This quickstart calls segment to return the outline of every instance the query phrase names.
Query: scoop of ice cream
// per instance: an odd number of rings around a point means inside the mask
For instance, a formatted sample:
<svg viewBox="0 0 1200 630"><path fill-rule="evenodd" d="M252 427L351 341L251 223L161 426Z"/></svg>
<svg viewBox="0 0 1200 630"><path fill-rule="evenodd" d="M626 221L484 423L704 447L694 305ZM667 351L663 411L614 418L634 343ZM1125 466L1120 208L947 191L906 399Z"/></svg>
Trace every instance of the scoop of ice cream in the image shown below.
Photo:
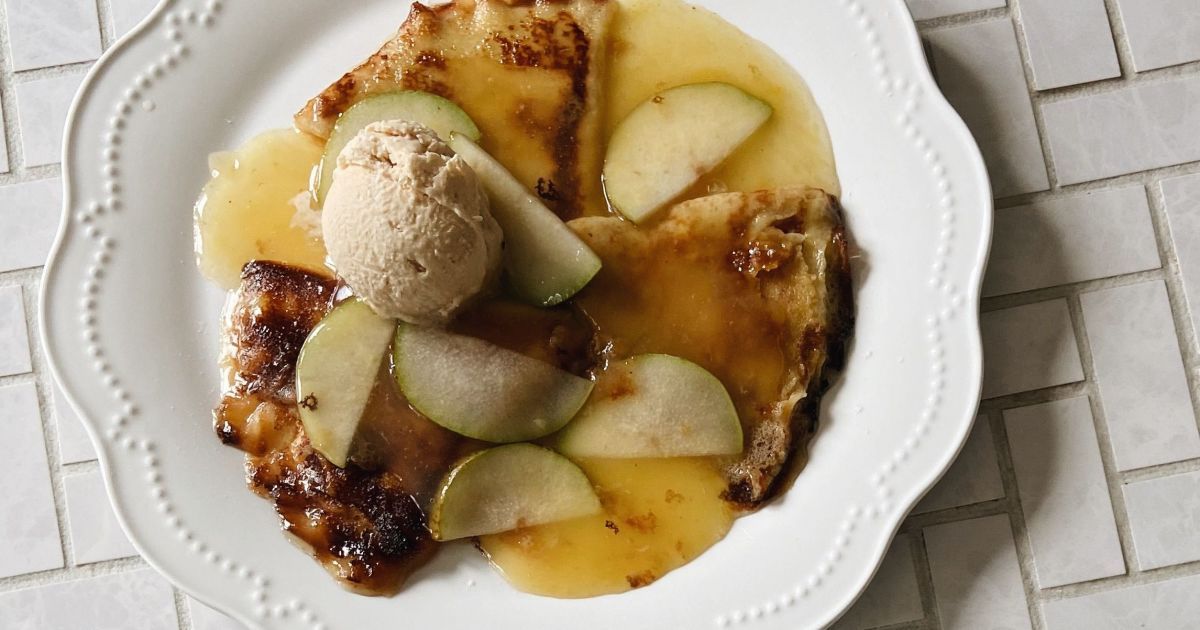
<svg viewBox="0 0 1200 630"><path fill-rule="evenodd" d="M499 274L503 232L490 214L488 198L474 172L434 132L420 124L403 121L375 122L362 130L341 150L322 211L322 227L330 262L355 293L380 315L422 325L444 324Z"/></svg>

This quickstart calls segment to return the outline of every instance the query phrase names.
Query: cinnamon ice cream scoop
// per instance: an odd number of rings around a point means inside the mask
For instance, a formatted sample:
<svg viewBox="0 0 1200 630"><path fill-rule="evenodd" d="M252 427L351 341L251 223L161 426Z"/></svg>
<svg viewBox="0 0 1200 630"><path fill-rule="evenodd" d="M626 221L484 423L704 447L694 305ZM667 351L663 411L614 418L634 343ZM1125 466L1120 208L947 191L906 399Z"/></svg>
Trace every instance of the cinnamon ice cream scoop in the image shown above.
<svg viewBox="0 0 1200 630"><path fill-rule="evenodd" d="M502 247L502 230L491 215L488 197L473 171L432 130L418 123L397 120L372 123L357 134L340 153L322 211L322 227L330 262L355 293L380 315L420 325L443 325L499 276Z"/></svg>

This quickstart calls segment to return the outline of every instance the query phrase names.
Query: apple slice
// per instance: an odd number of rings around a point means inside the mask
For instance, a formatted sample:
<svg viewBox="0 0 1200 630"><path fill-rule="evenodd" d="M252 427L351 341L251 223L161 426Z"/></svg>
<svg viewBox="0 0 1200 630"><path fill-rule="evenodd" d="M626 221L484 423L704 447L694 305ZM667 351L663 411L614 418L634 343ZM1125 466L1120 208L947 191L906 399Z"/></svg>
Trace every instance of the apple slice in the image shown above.
<svg viewBox="0 0 1200 630"><path fill-rule="evenodd" d="M441 139L447 139L455 132L474 139L481 137L481 132L469 116L455 103L440 96L420 91L395 91L382 93L365 98L343 112L336 122L325 147L319 169L318 199L322 204L331 183L338 156L347 143L361 130L371 123L389 120L405 120L419 123L431 128Z"/></svg>
<svg viewBox="0 0 1200 630"><path fill-rule="evenodd" d="M509 285L518 297L539 306L552 306L567 300L586 285L602 267L600 259L565 223L525 187L502 165L464 134L453 133L450 140L450 147L467 162L480 178L491 200L493 215L504 231L505 239L504 261Z"/></svg>
<svg viewBox="0 0 1200 630"><path fill-rule="evenodd" d="M541 361L476 338L451 333L441 330L402 323L397 327L393 349L394 376L411 405L434 422L456 433L485 441L502 443L532 440L557 431L574 416L589 396L594 383Z"/></svg>
<svg viewBox="0 0 1200 630"><path fill-rule="evenodd" d="M724 455L740 453L743 447L742 429L734 406L725 388L717 378L695 363L671 355L645 354L612 364L599 378L593 395L575 419L560 434L557 445L560 451L572 457L637 458Z"/></svg>
<svg viewBox="0 0 1200 630"><path fill-rule="evenodd" d="M394 321L377 316L372 309L355 297L338 304L310 334L301 349L296 368L296 387L300 418L313 447L338 467L344 467L357 428L375 383L378 372L395 328Z"/></svg>
<svg viewBox="0 0 1200 630"><path fill-rule="evenodd" d="M717 82L684 85L664 91L636 107L618 126L609 141L603 173L606 194L610 204L629 220L640 224L721 163L771 117L773 110L769 104L730 84Z"/></svg>
<svg viewBox="0 0 1200 630"><path fill-rule="evenodd" d="M510 444L475 453L455 467L439 489L432 508L429 525L434 538L443 541L495 533L591 515L601 511L601 503L588 478L577 465L550 450L530 444Z"/></svg>

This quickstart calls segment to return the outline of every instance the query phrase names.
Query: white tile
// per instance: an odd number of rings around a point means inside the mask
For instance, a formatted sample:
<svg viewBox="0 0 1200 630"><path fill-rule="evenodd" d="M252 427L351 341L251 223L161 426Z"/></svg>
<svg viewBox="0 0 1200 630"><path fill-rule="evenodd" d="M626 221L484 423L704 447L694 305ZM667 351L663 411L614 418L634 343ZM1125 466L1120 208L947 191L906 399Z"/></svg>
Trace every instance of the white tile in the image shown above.
<svg viewBox="0 0 1200 630"><path fill-rule="evenodd" d="M44 265L58 228L62 210L62 185L60 179L54 178L4 186L0 187L0 272Z"/></svg>
<svg viewBox="0 0 1200 630"><path fill-rule="evenodd" d="M975 136L987 164L995 197L1002 197L1048 189L1049 185L1040 142L1013 26L1007 18L992 21L932 31L926 35L932 50L932 61L942 90Z"/></svg>
<svg viewBox="0 0 1200 630"><path fill-rule="evenodd" d="M997 628L1012 630L1031 628L1025 596L1008 516L1003 514L933 526L925 529L925 538L933 584L942 628L946 630Z"/></svg>
<svg viewBox="0 0 1200 630"><path fill-rule="evenodd" d="M110 0L115 36L120 37L127 33L152 11L157 4L159 0Z"/></svg>
<svg viewBox="0 0 1200 630"><path fill-rule="evenodd" d="M9 172L10 168L8 157L6 138L3 112L0 110L0 173L5 173Z"/></svg>
<svg viewBox="0 0 1200 630"><path fill-rule="evenodd" d="M1085 325L1092 352L1100 398L1104 409L1118 469L1128 470L1200 456L1200 440L1165 286L1160 280L1088 293L1081 296Z"/></svg>
<svg viewBox="0 0 1200 630"><path fill-rule="evenodd" d="M0 553L0 578L62 567L63 560L36 389L31 383L0 387L0 437L5 447L5 491L0 494L0 539L6 547L5 553ZM0 604L0 620L5 618Z"/></svg>
<svg viewBox="0 0 1200 630"><path fill-rule="evenodd" d="M61 460L65 463L73 463L94 460L97 456L93 445L80 419L65 397L59 386L56 383L53 387L53 410L57 425L58 440Z"/></svg>
<svg viewBox="0 0 1200 630"><path fill-rule="evenodd" d="M1059 299L985 313L981 317L984 357L983 397L987 398L1075 382L1084 378L1076 341L1065 300Z"/></svg>
<svg viewBox="0 0 1200 630"><path fill-rule="evenodd" d="M917 584L911 549L911 538L907 535L898 535L882 561L878 571L865 591L856 602L834 626L834 630L861 630L922 619L924 615Z"/></svg>
<svg viewBox="0 0 1200 630"><path fill-rule="evenodd" d="M1197 621L1200 617L1200 597L1195 596L1200 590L1200 577L1192 576L1096 593L1070 599L1047 601L1043 606L1047 630L1128 630L1135 629L1158 630L1195 630Z"/></svg>
<svg viewBox="0 0 1200 630"><path fill-rule="evenodd" d="M1178 259L1180 271L1194 329L1200 332L1200 174L1165 179L1160 184L1174 248Z"/></svg>
<svg viewBox="0 0 1200 630"><path fill-rule="evenodd" d="M19 374L31 371L31 363L29 339L21 287L17 286L0 287L0 376Z"/></svg>
<svg viewBox="0 0 1200 630"><path fill-rule="evenodd" d="M1123 488L1139 567L1145 570L1200 560L1200 471L1128 484Z"/></svg>
<svg viewBox="0 0 1200 630"><path fill-rule="evenodd" d="M1021 18L1027 41L1036 89L1043 90L1120 76L1120 70L1104 0L1021 0L1020 5Z"/></svg>
<svg viewBox="0 0 1200 630"><path fill-rule="evenodd" d="M98 470L82 474L65 477L63 481L66 496L67 512L75 564L79 565L120 558L135 556L137 553L121 528L114 513L104 486L104 481Z"/></svg>
<svg viewBox="0 0 1200 630"><path fill-rule="evenodd" d="M96 1L89 0L5 0L7 15L9 42L13 70L19 71L93 60L101 54L101 45Z"/></svg>
<svg viewBox="0 0 1200 630"><path fill-rule="evenodd" d="M1142 71L1200 60L1200 9L1195 0L1118 0L1118 8L1129 41L1135 69Z"/></svg>
<svg viewBox="0 0 1200 630"><path fill-rule="evenodd" d="M1042 108L1048 141L1060 184L1066 185L1176 164L1200 160L1200 118L1200 75L1146 83L1045 104Z"/></svg>
<svg viewBox="0 0 1200 630"><path fill-rule="evenodd" d="M1004 493L997 463L997 457L989 423L987 417L978 417L973 428L956 460L942 478L914 508L913 513L921 513L961 506L1003 497Z"/></svg>
<svg viewBox="0 0 1200 630"><path fill-rule="evenodd" d="M15 86L25 167L58 163L61 159L64 128L67 114L74 96L84 77L81 73L19 83Z"/></svg>
<svg viewBox="0 0 1200 630"><path fill-rule="evenodd" d="M922 20L1005 6L1005 0L907 0L908 6L915 20Z"/></svg>
<svg viewBox="0 0 1200 630"><path fill-rule="evenodd" d="M191 626L193 630L245 630L245 626L228 616L194 599L189 597L188 602L191 620Z"/></svg>
<svg viewBox="0 0 1200 630"><path fill-rule="evenodd" d="M1088 398L1079 397L1005 411L1004 415L1020 499L1028 529L1039 587L1046 588L1124 574L1125 567Z"/></svg>
<svg viewBox="0 0 1200 630"><path fill-rule="evenodd" d="M984 285L984 295L991 296L1012 293L1158 268L1160 261L1146 194L1141 185L1099 190L1024 206L996 210L993 243Z"/></svg>
<svg viewBox="0 0 1200 630"><path fill-rule="evenodd" d="M174 630L178 627L172 590L168 583L151 569L141 570L42 586L0 594L0 620L5 620L5 629L20 630Z"/></svg>

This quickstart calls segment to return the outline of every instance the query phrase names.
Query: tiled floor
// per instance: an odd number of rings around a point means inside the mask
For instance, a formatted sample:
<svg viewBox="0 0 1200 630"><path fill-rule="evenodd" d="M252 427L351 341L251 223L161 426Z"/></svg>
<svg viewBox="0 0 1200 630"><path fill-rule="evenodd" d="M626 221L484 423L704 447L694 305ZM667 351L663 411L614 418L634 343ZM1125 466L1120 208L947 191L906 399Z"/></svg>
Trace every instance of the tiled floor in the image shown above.
<svg viewBox="0 0 1200 630"><path fill-rule="evenodd" d="M1200 7L1198 0L1007 0L909 0L927 42L941 85L979 139L998 199L994 250L985 285L983 329L987 365L981 414L959 460L908 519L872 585L838 628L1185 629L1200 625L1200 439L1195 410L1200 359ZM51 382L33 338L40 270L59 218L61 125L71 94L92 61L155 4L155 0L0 0L0 266L0 438L9 450L7 489L0 502L0 628L163 628L235 630L238 624L173 590L136 558L105 500L94 453L78 420Z"/></svg>

